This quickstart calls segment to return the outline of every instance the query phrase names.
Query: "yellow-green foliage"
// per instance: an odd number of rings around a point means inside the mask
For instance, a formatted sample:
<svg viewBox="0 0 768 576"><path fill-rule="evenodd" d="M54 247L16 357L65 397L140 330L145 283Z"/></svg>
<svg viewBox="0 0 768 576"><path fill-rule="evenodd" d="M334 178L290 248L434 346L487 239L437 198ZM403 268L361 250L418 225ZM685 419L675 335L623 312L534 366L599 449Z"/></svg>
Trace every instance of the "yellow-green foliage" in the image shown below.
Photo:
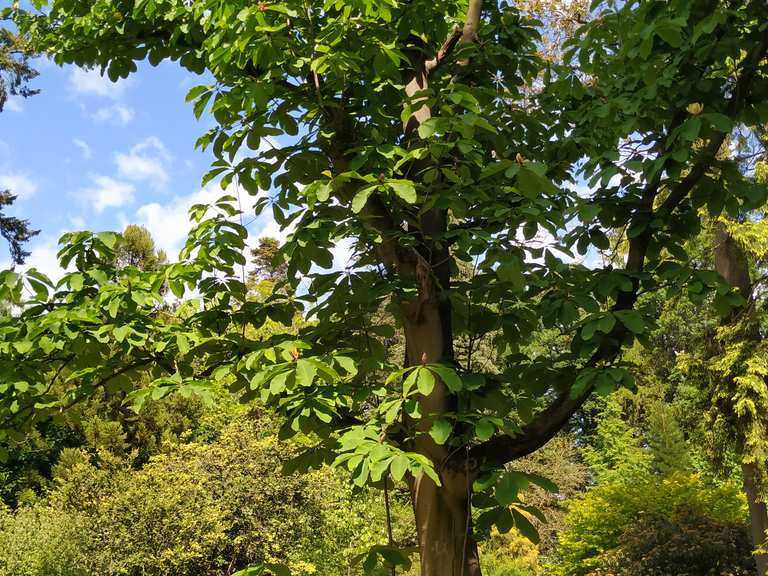
<svg viewBox="0 0 768 576"><path fill-rule="evenodd" d="M713 440L734 442L738 448L744 463L757 463L758 476L756 480L763 497L768 496L768 478L763 463L768 461L768 389L765 384L768 373L768 345L761 339L749 336L755 332L752 319L746 318L739 322L718 330L718 337L722 345L722 353L711 360L709 364L712 378L712 405L714 409L710 415ZM715 450L724 453L722 447L715 442Z"/></svg>
<svg viewBox="0 0 768 576"><path fill-rule="evenodd" d="M46 498L34 506L0 513L0 576L172 576L219 576L261 561L287 563L296 575L347 576L351 559L373 544L387 543L382 500L368 491L353 496L347 485L329 471L284 477L280 472L283 461L291 455L291 449L278 441L268 420L241 415L224 428L213 442L197 441L178 445L154 456L138 470L131 467L131 461L103 449L95 457L81 449L64 450L55 469L54 486ZM396 493L392 503L396 519L395 537L404 544L413 544L407 502Z"/></svg>
<svg viewBox="0 0 768 576"><path fill-rule="evenodd" d="M539 574L539 552L538 547L514 529L505 534L501 534L494 528L489 538L480 544L479 548L482 564L483 574L487 576L535 576Z"/></svg>
<svg viewBox="0 0 768 576"><path fill-rule="evenodd" d="M617 551L622 535L632 527L641 514L653 515L664 518L672 518L678 510L687 509L693 510L705 517L724 522L739 523L744 521L747 513L745 500L738 487L731 484L715 487L708 486L696 475L678 473L662 479L648 475L639 475L629 482L612 482L599 485L588 490L583 496L571 502L566 520L566 530L561 534L560 543L561 564L553 568L553 573L559 576L584 576L600 566L605 559Z"/></svg>
<svg viewBox="0 0 768 576"><path fill-rule="evenodd" d="M0 575L5 576L80 576L86 574L81 567L87 564L88 538L86 534L88 524L85 516L51 506L35 506L22 507L14 515L0 503Z"/></svg>

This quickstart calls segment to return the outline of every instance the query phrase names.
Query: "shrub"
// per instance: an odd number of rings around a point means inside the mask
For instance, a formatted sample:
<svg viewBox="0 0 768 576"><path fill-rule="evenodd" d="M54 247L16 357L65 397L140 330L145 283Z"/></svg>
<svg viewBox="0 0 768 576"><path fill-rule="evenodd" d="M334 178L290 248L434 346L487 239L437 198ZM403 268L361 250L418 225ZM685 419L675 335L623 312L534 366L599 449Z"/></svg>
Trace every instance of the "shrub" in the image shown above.
<svg viewBox="0 0 768 576"><path fill-rule="evenodd" d="M623 537L643 515L671 519L682 510L689 509L710 520L737 525L744 522L746 515L746 503L737 486L729 484L717 487L708 486L696 475L678 473L662 479L649 475L635 477L632 482L614 482L602 484L588 490L583 496L572 501L565 521L566 529L560 536L560 562L553 570L555 574L562 576L585 576L601 566L606 559L619 552Z"/></svg>
<svg viewBox="0 0 768 576"><path fill-rule="evenodd" d="M479 544L483 575L488 576L534 576L539 574L538 567L539 550L537 546L514 529L505 534L500 534L495 528L488 539Z"/></svg>
<svg viewBox="0 0 768 576"><path fill-rule="evenodd" d="M755 566L749 534L744 524L714 520L704 516L696 510L682 508L671 518L649 514L643 515L622 537L619 552L604 562L602 567L595 574L623 576L656 576L660 574L673 574L677 576L745 576L755 574Z"/></svg>
<svg viewBox="0 0 768 576"><path fill-rule="evenodd" d="M95 455L81 449L64 449L54 469L53 490L32 507L0 511L0 576L222 576L255 563L272 562L289 564L296 576L341 576L359 572L359 566L350 569L351 560L374 544L387 543L381 496L365 491L353 495L348 485L327 469L303 475L283 476L280 472L283 462L292 455L291 447L278 441L267 419L243 416L224 427L212 442L192 442L169 447L166 453L155 455L137 471L133 457L116 455L112 449L104 448ZM412 516L407 500L396 492L392 499L395 538L400 545L413 545Z"/></svg>
<svg viewBox="0 0 768 576"><path fill-rule="evenodd" d="M12 514L0 504L0 576L86 576L87 552L89 545L86 519L81 515L48 506L38 506L22 507Z"/></svg>

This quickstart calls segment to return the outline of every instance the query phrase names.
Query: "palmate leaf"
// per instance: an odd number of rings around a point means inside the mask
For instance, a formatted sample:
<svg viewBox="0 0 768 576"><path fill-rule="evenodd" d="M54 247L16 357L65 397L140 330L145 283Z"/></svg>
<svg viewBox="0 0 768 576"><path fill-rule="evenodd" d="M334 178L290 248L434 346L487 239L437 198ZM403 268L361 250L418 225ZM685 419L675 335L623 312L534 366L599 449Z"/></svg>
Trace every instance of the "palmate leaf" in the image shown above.
<svg viewBox="0 0 768 576"><path fill-rule="evenodd" d="M410 547L402 548L391 545L375 545L370 547L368 551L352 558L351 563L354 566L362 563L362 567L365 574L372 574L378 565L400 567L404 570L410 570L412 563L410 557L413 553L419 552L417 548Z"/></svg>
<svg viewBox="0 0 768 576"><path fill-rule="evenodd" d="M236 572L231 576L291 576L292 573L288 566L281 564L267 563L252 566Z"/></svg>

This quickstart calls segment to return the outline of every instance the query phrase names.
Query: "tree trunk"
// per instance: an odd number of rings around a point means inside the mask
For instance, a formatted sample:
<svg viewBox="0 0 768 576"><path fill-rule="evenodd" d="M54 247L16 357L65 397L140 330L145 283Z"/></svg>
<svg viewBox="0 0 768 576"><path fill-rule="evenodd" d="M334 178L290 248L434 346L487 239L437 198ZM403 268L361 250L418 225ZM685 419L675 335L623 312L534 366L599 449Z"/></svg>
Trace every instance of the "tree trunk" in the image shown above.
<svg viewBox="0 0 768 576"><path fill-rule="evenodd" d="M432 480L423 475L412 482L411 491L419 544L421 576L481 576L479 556L476 543L472 536L471 511L466 476L460 473L441 474L443 486L437 487Z"/></svg>
<svg viewBox="0 0 768 576"><path fill-rule="evenodd" d="M476 543L472 537L471 512L471 483L465 471L445 468L450 455L446 447L436 444L429 434L433 420L453 408L449 394L444 384L438 380L432 393L420 399L421 418L416 424L416 435L413 445L415 451L430 458L439 473L442 485L438 486L428 477L423 474L410 480L410 489L417 530L420 558L421 576L481 576L480 565ZM433 300L410 304L419 308L416 317L411 316L412 321L406 321L407 361L412 365L442 361L446 355L445 330L449 329L441 319L444 309Z"/></svg>
<svg viewBox="0 0 768 576"><path fill-rule="evenodd" d="M441 479L441 486L437 486L431 479L423 474L410 480L410 489L417 530L420 558L421 576L481 576L480 565L476 542L472 537L471 512L471 480L467 470L459 469L446 446L435 443L429 433L435 419L448 412L455 410L455 399L449 394L445 384L438 379L431 394L420 397L421 419L408 423L414 426L413 449L432 461ZM450 305L444 295L450 281L447 266L432 267L423 261L413 263L413 275L420 284L419 298L403 304L406 344L406 361L410 366L452 360L452 334L450 318ZM424 219L434 218L433 224L438 226L442 219L433 214Z"/></svg>
<svg viewBox="0 0 768 576"><path fill-rule="evenodd" d="M757 487L755 481L756 472L754 463L748 464L742 464L743 480L744 491L746 495L749 510L750 522L750 531L753 544L755 548L765 544L766 530L768 530L768 511L764 502L760 501ZM768 555L764 554L755 554L758 576L765 576L768 571Z"/></svg>
<svg viewBox="0 0 768 576"><path fill-rule="evenodd" d="M721 221L715 225L715 236L714 257L716 270L720 273L731 286L740 289L746 299L751 295L752 289L749 273L749 264L745 253L730 235L726 227ZM762 500L755 480L756 476L756 463L742 463L743 485L748 505L750 521L750 532L754 549L766 544L766 530L768 530L768 509ZM762 554L755 554L758 576L766 576L768 572L768 555ZM760 334L756 333L751 337L760 338Z"/></svg>

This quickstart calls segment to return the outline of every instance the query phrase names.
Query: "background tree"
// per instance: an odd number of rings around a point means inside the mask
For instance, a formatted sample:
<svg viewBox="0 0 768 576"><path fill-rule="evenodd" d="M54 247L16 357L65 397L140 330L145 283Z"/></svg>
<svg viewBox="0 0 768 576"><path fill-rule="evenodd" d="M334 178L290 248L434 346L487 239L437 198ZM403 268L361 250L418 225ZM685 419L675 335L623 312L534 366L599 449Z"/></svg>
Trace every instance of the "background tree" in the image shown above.
<svg viewBox="0 0 768 576"><path fill-rule="evenodd" d="M29 87L28 83L37 76L38 72L30 66L29 60L34 54L26 37L13 32L3 26L0 30L0 111L2 111L9 95L27 97L39 92ZM0 15L0 20L7 20L11 10L5 8Z"/></svg>
<svg viewBox="0 0 768 576"><path fill-rule="evenodd" d="M128 224L115 248L118 267L133 266L145 271L153 271L158 269L167 262L167 256L163 250L157 251L150 233L145 227L133 224Z"/></svg>
<svg viewBox="0 0 768 576"><path fill-rule="evenodd" d="M279 252L280 246L278 239L270 237L259 238L259 245L255 248L251 249L251 255L253 268L249 273L248 278L249 282L256 283L260 281L267 280L274 284L287 279L287 265L281 261Z"/></svg>
<svg viewBox="0 0 768 576"><path fill-rule="evenodd" d="M28 82L37 76L37 72L31 68L28 61L32 52L25 38L3 27L0 30L0 111L2 111L9 95L16 95L27 97L38 92L28 87ZM4 214L5 210L12 205L16 198L11 191L0 191L0 234L9 244L12 262L21 265L30 253L24 250L23 245L39 232L32 229L28 221ZM8 12L4 11L1 20L7 19Z"/></svg>
<svg viewBox="0 0 768 576"><path fill-rule="evenodd" d="M14 264L23 264L26 258L30 253L24 249L24 244L40 232L32 229L28 220L12 216L4 215L3 210L11 206L17 198L8 191L0 191L0 234L9 244L11 259Z"/></svg>

